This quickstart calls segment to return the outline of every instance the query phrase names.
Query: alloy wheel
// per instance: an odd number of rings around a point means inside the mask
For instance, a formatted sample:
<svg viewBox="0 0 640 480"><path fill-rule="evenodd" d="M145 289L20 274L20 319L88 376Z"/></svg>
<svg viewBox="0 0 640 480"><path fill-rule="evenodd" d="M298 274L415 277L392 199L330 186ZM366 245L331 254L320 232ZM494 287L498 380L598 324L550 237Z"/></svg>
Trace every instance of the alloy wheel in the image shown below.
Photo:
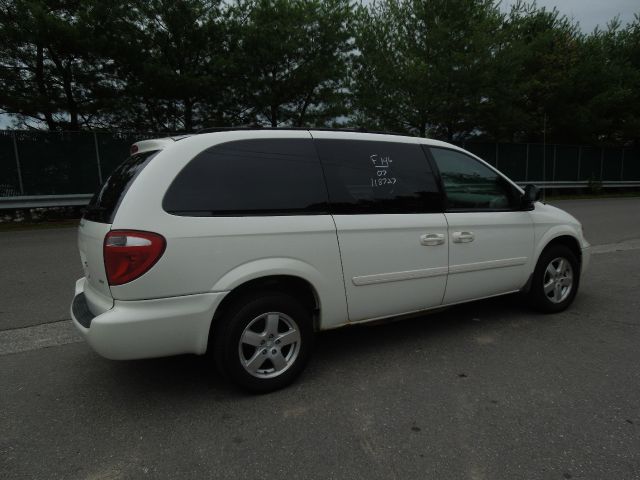
<svg viewBox="0 0 640 480"><path fill-rule="evenodd" d="M258 378L271 378L279 376L293 365L300 351L301 337L299 329L295 321L287 315L281 312L267 312L256 317L245 327L240 338L238 348L241 364L248 374Z"/></svg>
<svg viewBox="0 0 640 480"><path fill-rule="evenodd" d="M548 264L545 270L543 278L543 287L544 293L548 300L556 304L560 303L567 299L571 292L573 287L573 269L570 262L565 258L561 257L557 257Z"/></svg>

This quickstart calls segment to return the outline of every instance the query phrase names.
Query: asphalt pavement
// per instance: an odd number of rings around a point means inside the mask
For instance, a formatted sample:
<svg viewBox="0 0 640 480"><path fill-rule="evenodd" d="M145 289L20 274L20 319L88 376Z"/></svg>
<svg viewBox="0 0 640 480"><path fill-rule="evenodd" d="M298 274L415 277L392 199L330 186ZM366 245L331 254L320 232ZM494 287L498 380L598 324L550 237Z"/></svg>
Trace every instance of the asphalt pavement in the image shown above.
<svg viewBox="0 0 640 480"><path fill-rule="evenodd" d="M581 221L587 240L594 245L617 243L640 238L640 197L628 197L625 198L587 199L577 200L566 200L550 202L552 204L567 211Z"/></svg>
<svg viewBox="0 0 640 480"><path fill-rule="evenodd" d="M525 309L518 295L477 302L412 320L323 332L306 373L290 388L264 396L243 395L216 375L206 358L191 356L117 363L100 358L67 331L68 322L41 323L64 318L79 264L69 251L75 252L74 231L0 233L0 261L8 259L16 270L0 272L0 426L0 478L70 479L207 478L277 478L588 479L640 479L640 470L640 282L640 199L557 202L584 222L587 237L598 246L573 307L558 315L540 315ZM32 282L27 288L6 290L12 278ZM47 253L57 259L38 271L29 273ZM68 261L66 280L54 272ZM6 244L14 252L23 251L22 261L7 253Z"/></svg>
<svg viewBox="0 0 640 480"><path fill-rule="evenodd" d="M63 228L59 229L41 229L0 232L0 331L69 319L69 306L73 298L75 281L83 275L76 242L77 232L76 228Z"/></svg>

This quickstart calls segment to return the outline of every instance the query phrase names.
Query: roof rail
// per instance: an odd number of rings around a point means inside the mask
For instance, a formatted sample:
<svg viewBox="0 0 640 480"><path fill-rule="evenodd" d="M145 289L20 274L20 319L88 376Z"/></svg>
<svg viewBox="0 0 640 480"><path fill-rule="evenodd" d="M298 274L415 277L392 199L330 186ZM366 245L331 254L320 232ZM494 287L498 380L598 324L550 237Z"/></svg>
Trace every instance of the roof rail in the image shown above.
<svg viewBox="0 0 640 480"><path fill-rule="evenodd" d="M305 131L330 131L341 132L362 133L383 134L387 135L412 136L405 133L385 131L380 131L370 130L363 128L340 128L318 127L265 127L258 124L253 125L243 125L231 127L213 127L200 129L194 133L199 134L221 132L243 130L282 130Z"/></svg>
<svg viewBox="0 0 640 480"><path fill-rule="evenodd" d="M209 127L198 130L195 133L197 134L210 133L239 130L245 130L262 129L263 127L258 124L253 124L251 125L243 125L227 127Z"/></svg>

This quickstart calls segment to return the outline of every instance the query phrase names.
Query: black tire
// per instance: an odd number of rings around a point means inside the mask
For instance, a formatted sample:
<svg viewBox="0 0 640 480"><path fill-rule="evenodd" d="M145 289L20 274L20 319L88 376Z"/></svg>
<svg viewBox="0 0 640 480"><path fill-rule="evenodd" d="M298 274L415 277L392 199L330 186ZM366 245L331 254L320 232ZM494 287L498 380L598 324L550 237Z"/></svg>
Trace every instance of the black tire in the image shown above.
<svg viewBox="0 0 640 480"><path fill-rule="evenodd" d="M530 290L528 296L529 302L532 308L544 313L555 313L563 311L573 302L579 286L580 272L580 264L576 256L571 249L564 245L557 244L548 246L541 254L535 269ZM571 287L566 295L562 289L567 286L561 282L566 280L567 276L560 273L556 280L553 280L552 274L547 271L548 266L554 261L554 267L559 266L558 259L563 259L570 265L572 277ZM549 291L545 292L545 284L556 282L560 283L560 291Z"/></svg>
<svg viewBox="0 0 640 480"><path fill-rule="evenodd" d="M256 393L265 393L280 389L292 383L299 374L304 370L313 348L314 334L311 313L296 299L289 295L277 292L263 292L236 302L227 309L212 333L213 339L214 357L218 368L224 376L243 389ZM280 314L275 322L278 333L270 333L274 329L268 330L268 325L273 325L275 313ZM247 338L264 342L255 346L240 341ZM295 337L295 329L299 334L299 342L285 345L283 343ZM265 329L260 334L255 331ZM281 367L284 360L285 367ZM253 374L248 371L253 369Z"/></svg>

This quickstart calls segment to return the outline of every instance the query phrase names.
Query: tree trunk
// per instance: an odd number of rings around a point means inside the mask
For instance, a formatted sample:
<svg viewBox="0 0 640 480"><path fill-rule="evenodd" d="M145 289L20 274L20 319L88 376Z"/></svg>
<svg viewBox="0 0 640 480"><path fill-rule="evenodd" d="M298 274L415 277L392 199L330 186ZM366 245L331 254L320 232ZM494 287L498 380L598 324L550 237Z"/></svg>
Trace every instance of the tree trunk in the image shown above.
<svg viewBox="0 0 640 480"><path fill-rule="evenodd" d="M66 98L66 105L70 118L69 126L72 131L79 131L78 110L78 106L73 95L72 81L73 79L72 64L70 60L65 67L64 61L57 57L57 56L51 47L47 47L51 58L62 76L64 93Z"/></svg>
<svg viewBox="0 0 640 480"><path fill-rule="evenodd" d="M38 91L42 99L43 110L43 114L48 127L50 131L56 130L57 126L49 109L48 105L48 94L44 78L44 47L38 44L37 46L36 69L35 74Z"/></svg>
<svg viewBox="0 0 640 480"><path fill-rule="evenodd" d="M71 86L72 78L71 64L70 63L66 69L65 67L64 84L65 95L67 99L67 107L69 112L70 118L70 129L73 131L77 131L80 129L79 124L78 117L79 119L77 104L73 96L72 85Z"/></svg>
<svg viewBox="0 0 640 480"><path fill-rule="evenodd" d="M311 102L313 91L310 91L306 96L302 107L299 114L296 124L297 127L304 127L304 123L306 116L306 112Z"/></svg>
<svg viewBox="0 0 640 480"><path fill-rule="evenodd" d="M185 98L184 101L185 108L184 117L184 128L187 133L193 131L193 102L190 98Z"/></svg>

